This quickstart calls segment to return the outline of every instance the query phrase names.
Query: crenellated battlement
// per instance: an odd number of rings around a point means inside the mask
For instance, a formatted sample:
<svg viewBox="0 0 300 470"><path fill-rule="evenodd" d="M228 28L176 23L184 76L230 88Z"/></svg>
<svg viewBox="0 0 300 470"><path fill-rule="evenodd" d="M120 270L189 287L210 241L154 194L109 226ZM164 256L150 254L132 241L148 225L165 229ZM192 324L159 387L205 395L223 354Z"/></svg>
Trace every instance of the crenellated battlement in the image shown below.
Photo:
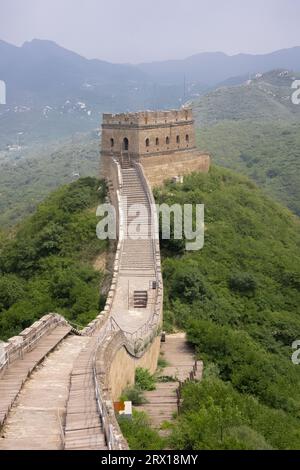
<svg viewBox="0 0 300 470"><path fill-rule="evenodd" d="M156 126L176 124L185 123L188 121L193 121L192 109L188 108L184 108L179 110L157 111L147 111L131 113L109 114L103 114L103 127L114 125L115 126L124 126L126 127L131 126L135 127Z"/></svg>

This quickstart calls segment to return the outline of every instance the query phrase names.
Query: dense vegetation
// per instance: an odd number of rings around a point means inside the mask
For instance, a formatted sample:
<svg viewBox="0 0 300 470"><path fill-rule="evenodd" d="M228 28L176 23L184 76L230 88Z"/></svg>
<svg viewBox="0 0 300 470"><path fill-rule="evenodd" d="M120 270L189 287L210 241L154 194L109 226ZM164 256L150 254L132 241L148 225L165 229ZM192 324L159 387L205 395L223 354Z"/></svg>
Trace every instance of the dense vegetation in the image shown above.
<svg viewBox="0 0 300 470"><path fill-rule="evenodd" d="M300 434L299 429L299 420L291 415L261 404L253 395L238 393L231 384L222 380L215 376L213 371L209 377L205 377L201 383L185 385L183 392L183 403L182 412L176 423L170 439L170 444L174 449L203 450L258 450L281 449L299 449Z"/></svg>
<svg viewBox="0 0 300 470"><path fill-rule="evenodd" d="M198 146L212 153L214 163L233 169L250 177L270 195L283 203L298 215L300 214L300 169L299 165L300 143L300 106L294 105L291 100L293 90L291 86L295 76L290 73L276 71L265 74L246 85L220 88L204 96L194 103L194 112L197 124L200 128L198 134Z"/></svg>
<svg viewBox="0 0 300 470"><path fill-rule="evenodd" d="M185 392L184 411L173 433L173 446L183 448L269 448L300 448L300 369L291 362L292 342L300 337L300 260L299 249L300 243L299 220L288 211L270 200L250 181L229 171L213 167L209 175L195 174L186 177L182 185L169 184L155 192L158 203L205 203L205 244L203 250L196 252L184 252L183 243L174 250L174 242L166 240L162 242L164 257L163 265L165 297L165 327L170 330L178 327L187 331L189 339L195 346L206 367L214 371L201 385L189 385Z"/></svg>
<svg viewBox="0 0 300 470"><path fill-rule="evenodd" d="M21 225L14 236L0 235L0 338L5 339L18 333L23 329L48 312L57 312L80 325L85 325L99 313L103 300L99 293L103 273L98 272L93 268L92 263L96 256L106 249L106 243L96 238L96 206L104 200L106 189L104 183L88 176L61 188L49 196L38 208L35 214Z"/></svg>
<svg viewBox="0 0 300 470"><path fill-rule="evenodd" d="M162 438L160 436L156 430L151 428L151 424L148 417L146 413L135 410L134 409L132 418L130 419L126 417L120 417L119 422L122 432L126 439L131 450L161 450L165 448L165 440Z"/></svg>
<svg viewBox="0 0 300 470"><path fill-rule="evenodd" d="M194 112L198 125L205 126L209 124L214 124L218 122L235 120L239 121L251 119L257 121L288 121L299 120L300 116L300 107L293 104L291 99L293 91L292 86L293 81L300 77L291 72L279 70L274 70L252 79L251 81L245 81L239 85L233 86L226 86L220 87L206 94L194 103Z"/></svg>
<svg viewBox="0 0 300 470"><path fill-rule="evenodd" d="M248 176L270 195L287 206L298 215L300 215L300 122L286 121L266 121L262 122L250 120L242 121L226 121L201 129L198 133L198 143L200 148L204 148L212 154L214 162L237 171Z"/></svg>

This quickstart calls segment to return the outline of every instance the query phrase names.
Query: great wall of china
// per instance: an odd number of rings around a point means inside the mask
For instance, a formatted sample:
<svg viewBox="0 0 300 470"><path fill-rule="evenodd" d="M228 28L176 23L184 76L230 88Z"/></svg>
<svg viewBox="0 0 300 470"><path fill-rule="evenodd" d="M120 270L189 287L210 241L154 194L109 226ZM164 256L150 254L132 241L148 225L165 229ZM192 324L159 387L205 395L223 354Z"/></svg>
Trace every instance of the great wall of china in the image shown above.
<svg viewBox="0 0 300 470"><path fill-rule="evenodd" d="M111 284L104 310L85 328L79 331L73 327L62 317L56 314L49 314L6 343L0 356L0 423L1 429L0 449L100 449L125 450L129 447L120 430L113 406L126 386L134 383L136 367L143 367L155 372L160 351L160 335L163 317L163 288L157 219L151 186L159 185L166 179L186 174L193 171L209 171L210 155L200 153L195 147L195 136L191 109L166 112L152 112L116 115L104 115L102 129L101 176L105 177L108 185L110 201L116 208L118 237ZM147 209L147 215L142 222L142 227L148 234L146 238L133 240L126 236L128 226L134 217L130 215L130 207L136 204L143 204ZM184 374L182 380L196 373L196 365L192 362L190 366L182 364ZM125 196L128 205L126 215L123 202Z"/></svg>

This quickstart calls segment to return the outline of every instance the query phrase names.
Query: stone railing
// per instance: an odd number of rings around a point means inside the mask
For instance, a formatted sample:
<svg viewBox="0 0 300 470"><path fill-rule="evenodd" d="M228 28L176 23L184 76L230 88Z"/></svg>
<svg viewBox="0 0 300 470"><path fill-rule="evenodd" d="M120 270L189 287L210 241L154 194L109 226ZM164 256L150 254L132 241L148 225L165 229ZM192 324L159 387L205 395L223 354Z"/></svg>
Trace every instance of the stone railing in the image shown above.
<svg viewBox="0 0 300 470"><path fill-rule="evenodd" d="M24 354L32 350L40 339L46 334L47 334L58 325L66 325L69 323L61 316L55 313L51 313L44 316L22 332L17 336L11 338L6 342L2 348L2 354L0 358L0 374L14 361L19 358L23 358Z"/></svg>
<svg viewBox="0 0 300 470"><path fill-rule="evenodd" d="M154 264L155 270L155 274L157 286L157 292L155 306L153 313L152 319L149 319L153 329L155 328L159 329L162 324L163 293L163 284L161 268L160 243L159 242L159 224L155 201L153 195L152 191L146 178L142 165L139 163L135 163L135 166L140 176L141 181L145 192L147 196L151 212L152 244Z"/></svg>
<svg viewBox="0 0 300 470"><path fill-rule="evenodd" d="M115 255L112 280L105 307L101 314L83 330L84 334L93 335L97 335L97 345L94 352L93 363L93 374L97 406L102 425L105 438L109 450L128 450L128 445L121 432L115 414L112 400L109 391L109 387L106 383L108 380L107 368L109 368L112 359L107 357L109 353L114 347L117 339L120 348L127 341L122 331L115 332L113 326L111 315L111 309L116 291L120 267L120 262L124 239L124 215L122 212L121 197L120 192L122 188L122 176L120 166L116 160L112 160L111 182L112 186L109 193L111 202L114 206L116 211L116 216L118 240ZM100 360L105 356L107 360Z"/></svg>
<svg viewBox="0 0 300 470"><path fill-rule="evenodd" d="M118 239L114 261L112 278L109 291L107 297L105 306L102 312L80 332L83 335L91 336L104 327L110 317L112 304L115 296L117 283L120 267L120 262L124 237L124 218L121 209L121 202L120 191L122 187L122 177L120 167L116 160L113 159L112 164L112 182L113 186L109 192L109 199L114 206L116 211L116 219L118 230Z"/></svg>
<svg viewBox="0 0 300 470"><path fill-rule="evenodd" d="M117 332L107 330L105 336L101 341L101 348L100 345L100 341L97 341L99 345L95 353L93 364L93 371L97 404L98 409L102 424L104 434L109 450L128 450L129 448L126 440L123 436L118 423L115 413L113 403L110 392L109 375L110 365L114 356L120 348L124 346L126 342L126 339L121 331Z"/></svg>

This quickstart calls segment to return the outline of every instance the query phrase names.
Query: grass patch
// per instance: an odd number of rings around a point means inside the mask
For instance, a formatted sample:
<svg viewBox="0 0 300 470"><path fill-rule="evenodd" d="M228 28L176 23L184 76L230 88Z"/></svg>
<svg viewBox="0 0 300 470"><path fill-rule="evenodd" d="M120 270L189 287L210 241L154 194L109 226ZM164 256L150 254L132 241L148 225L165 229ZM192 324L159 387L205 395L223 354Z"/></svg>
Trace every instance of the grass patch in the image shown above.
<svg viewBox="0 0 300 470"><path fill-rule="evenodd" d="M135 382L136 388L138 388L143 391L150 391L155 390L156 386L155 385L155 377L146 369L141 368L137 368L135 372Z"/></svg>

